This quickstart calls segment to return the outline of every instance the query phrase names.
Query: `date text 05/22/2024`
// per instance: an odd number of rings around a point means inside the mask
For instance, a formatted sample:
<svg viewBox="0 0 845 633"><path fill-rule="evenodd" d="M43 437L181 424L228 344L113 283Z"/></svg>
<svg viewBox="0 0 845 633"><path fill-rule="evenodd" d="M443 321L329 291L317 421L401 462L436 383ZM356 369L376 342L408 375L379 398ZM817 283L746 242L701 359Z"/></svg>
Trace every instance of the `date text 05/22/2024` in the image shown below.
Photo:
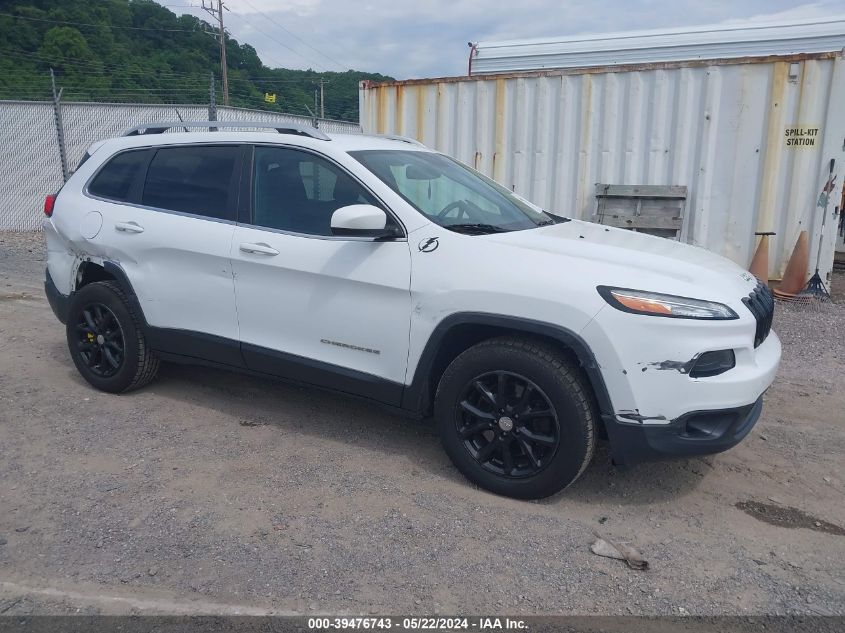
<svg viewBox="0 0 845 633"><path fill-rule="evenodd" d="M471 631L526 630L528 626L524 619L491 616L489 617L405 617L401 618L387 617L317 617L308 619L308 630L393 630L416 631L424 630L441 631Z"/></svg>

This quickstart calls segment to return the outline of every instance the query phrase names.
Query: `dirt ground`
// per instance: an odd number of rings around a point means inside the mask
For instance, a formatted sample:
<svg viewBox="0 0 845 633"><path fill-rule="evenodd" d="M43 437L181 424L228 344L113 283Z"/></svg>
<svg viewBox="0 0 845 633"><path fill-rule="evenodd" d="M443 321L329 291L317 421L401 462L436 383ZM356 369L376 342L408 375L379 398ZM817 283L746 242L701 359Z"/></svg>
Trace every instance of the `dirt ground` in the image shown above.
<svg viewBox="0 0 845 633"><path fill-rule="evenodd" d="M471 486L448 462L431 428L342 396L201 368L164 365L158 380L141 391L117 397L92 390L75 371L67 352L63 331L43 296L44 257L40 234L0 234L0 613L341 613L676 614L845 614L845 302L818 312L780 305L775 324L786 350L778 380L766 396L763 417L743 444L722 455L616 469L603 447L583 478L567 491L543 502L528 503L498 497ZM637 547L652 564L644 573L589 552L595 534Z"/></svg>

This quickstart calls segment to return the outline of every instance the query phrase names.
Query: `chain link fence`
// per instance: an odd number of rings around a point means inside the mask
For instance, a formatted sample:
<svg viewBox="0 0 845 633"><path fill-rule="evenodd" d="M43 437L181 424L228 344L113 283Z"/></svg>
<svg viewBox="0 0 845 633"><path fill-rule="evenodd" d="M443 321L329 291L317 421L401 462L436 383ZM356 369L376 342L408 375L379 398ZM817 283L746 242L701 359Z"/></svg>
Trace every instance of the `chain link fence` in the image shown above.
<svg viewBox="0 0 845 633"><path fill-rule="evenodd" d="M46 195L58 191L63 182L61 163L53 103L28 101L0 101L0 231L31 231L41 228L43 199ZM86 103L64 102L61 106L67 163L72 172L92 142L118 136L137 124L183 120L208 120L209 108L204 105L165 105ZM250 121L295 123L310 125L314 122L308 117L222 106L216 106L217 120L222 121ZM331 133L360 133L359 124L343 121L319 120L319 129Z"/></svg>

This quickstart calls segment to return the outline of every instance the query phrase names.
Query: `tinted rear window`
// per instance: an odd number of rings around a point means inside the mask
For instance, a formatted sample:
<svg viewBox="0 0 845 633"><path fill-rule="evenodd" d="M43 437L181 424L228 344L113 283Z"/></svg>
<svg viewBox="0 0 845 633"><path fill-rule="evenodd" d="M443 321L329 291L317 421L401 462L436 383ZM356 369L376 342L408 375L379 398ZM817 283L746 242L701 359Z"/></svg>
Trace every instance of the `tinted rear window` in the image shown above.
<svg viewBox="0 0 845 633"><path fill-rule="evenodd" d="M132 186L139 174L139 170L143 168L149 156L149 150L125 151L113 157L99 172L88 187L88 191L93 195L119 201L128 201Z"/></svg>
<svg viewBox="0 0 845 633"><path fill-rule="evenodd" d="M219 219L234 219L234 214L228 211L234 206L229 201L230 187L240 150L238 146L197 146L162 148L158 149L148 169L142 199L142 205L163 209L196 214Z"/></svg>

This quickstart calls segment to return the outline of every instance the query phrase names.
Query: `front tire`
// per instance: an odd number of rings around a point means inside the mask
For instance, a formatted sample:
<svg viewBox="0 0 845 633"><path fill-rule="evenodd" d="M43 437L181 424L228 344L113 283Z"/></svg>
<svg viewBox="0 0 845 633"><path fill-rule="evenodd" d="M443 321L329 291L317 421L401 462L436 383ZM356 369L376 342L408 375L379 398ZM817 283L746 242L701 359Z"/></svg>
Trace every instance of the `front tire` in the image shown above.
<svg viewBox="0 0 845 633"><path fill-rule="evenodd" d="M501 495L523 499L538 499L554 494L574 482L585 470L594 453L596 436L596 419L592 395L581 371L554 347L538 340L507 337L485 341L463 352L448 367L440 380L435 397L435 416L442 443L451 460L466 477L481 487Z"/></svg>
<svg viewBox="0 0 845 633"><path fill-rule="evenodd" d="M66 330L68 347L73 361L81 375L95 388L112 393L121 393L142 387L156 376L159 366L159 359L147 344L139 320L120 285L113 281L103 281L85 285L73 295L69 308Z"/></svg>

